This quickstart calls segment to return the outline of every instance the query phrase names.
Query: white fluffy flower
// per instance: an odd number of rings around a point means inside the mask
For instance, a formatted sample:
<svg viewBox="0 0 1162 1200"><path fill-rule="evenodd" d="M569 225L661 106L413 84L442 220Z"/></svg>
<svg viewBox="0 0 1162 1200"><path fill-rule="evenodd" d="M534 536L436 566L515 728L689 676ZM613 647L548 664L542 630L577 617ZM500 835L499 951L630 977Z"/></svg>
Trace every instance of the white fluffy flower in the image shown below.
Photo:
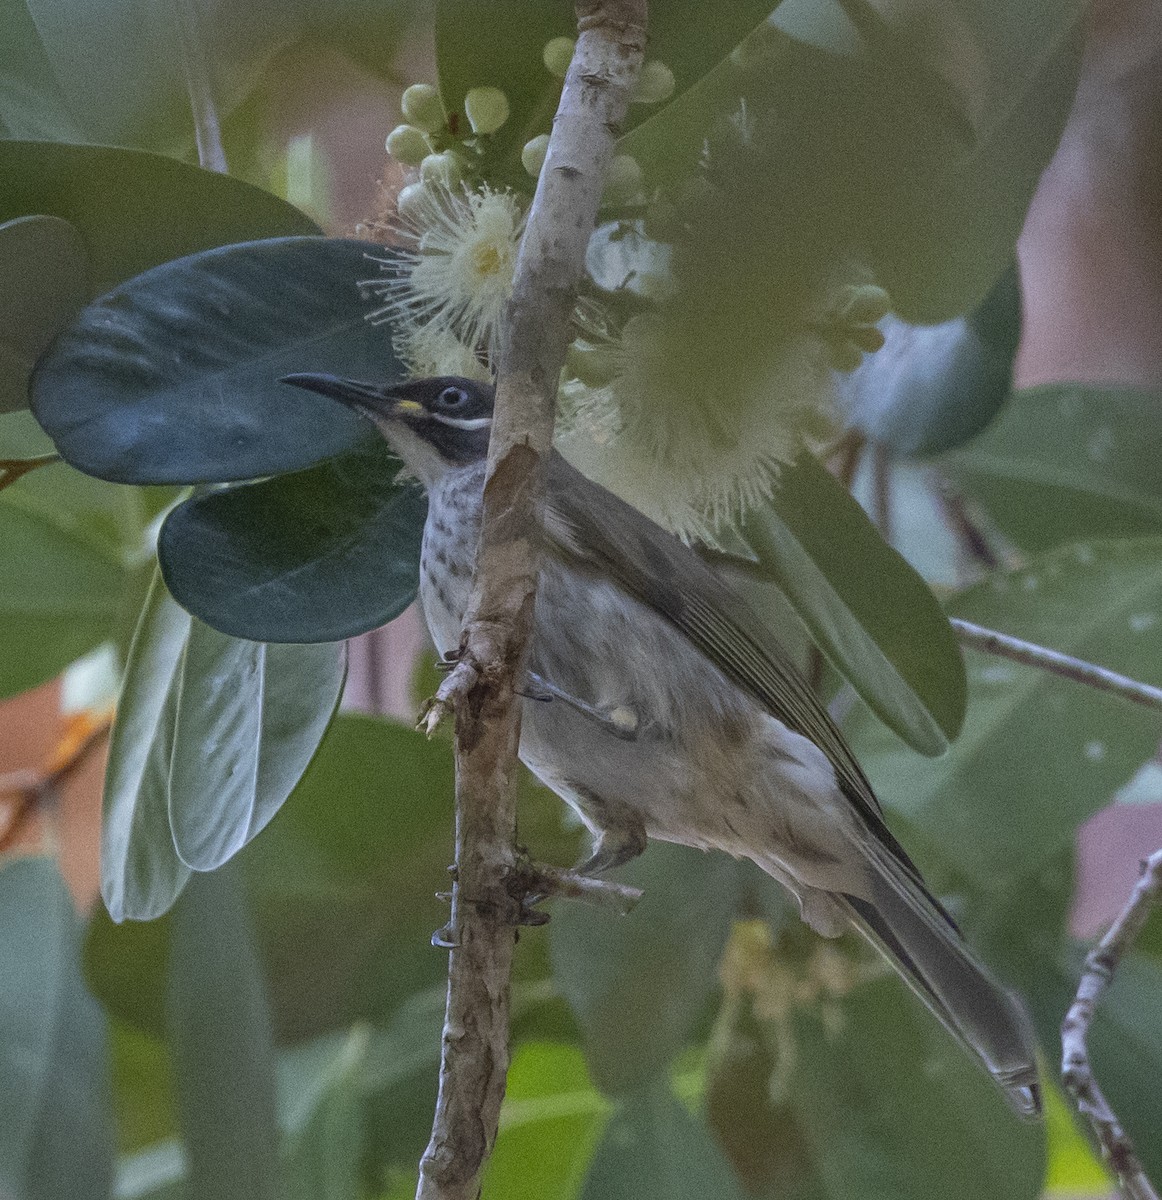
<svg viewBox="0 0 1162 1200"><path fill-rule="evenodd" d="M399 259L385 263L385 277L361 283L384 303L368 316L374 323L391 322L405 341L424 329L421 338L449 338L472 350L480 348L496 356L501 319L511 292L516 256L524 221L523 211L512 193L486 187L457 193L440 186L426 185L409 191L410 199L399 232L406 245Z"/></svg>

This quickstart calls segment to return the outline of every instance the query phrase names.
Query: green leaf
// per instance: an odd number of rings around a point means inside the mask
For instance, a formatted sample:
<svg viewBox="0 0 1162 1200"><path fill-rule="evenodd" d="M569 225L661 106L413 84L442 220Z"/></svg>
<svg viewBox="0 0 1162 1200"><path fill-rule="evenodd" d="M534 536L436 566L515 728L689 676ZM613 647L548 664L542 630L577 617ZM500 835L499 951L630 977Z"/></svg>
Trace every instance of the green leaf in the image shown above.
<svg viewBox="0 0 1162 1200"><path fill-rule="evenodd" d="M872 39L850 36L841 49L823 51L768 25L739 63L729 61L626 137L620 149L640 159L649 185L678 185L696 171L710 138L710 180L728 200L685 246L698 262L690 278L711 278L729 303L729 283L746 278L735 303L783 312L788 301L800 312L810 287L797 294L805 266L816 286L827 263L839 271L856 255L891 293L900 317L915 323L942 323L977 306L1010 262L1032 193L1057 144L1072 101L1078 69L1080 3L1055 0L1016 6L973 0L911 31L901 13ZM800 8L835 11L830 0L811 0ZM990 64L987 72L960 65L970 61Z"/></svg>
<svg viewBox="0 0 1162 1200"><path fill-rule="evenodd" d="M345 674L345 649L341 644L273 645L231 638L195 621L190 624L179 671L166 702L170 709L168 812L174 847L179 858L195 871L209 871L221 866L257 835L275 815L307 769L338 706Z"/></svg>
<svg viewBox="0 0 1162 1200"><path fill-rule="evenodd" d="M112 516L99 507L113 500L108 489L61 466L51 465L27 474L0 492L0 559L8 566L0 579L0 619L3 623L5 652L0 658L0 696L13 695L54 677L67 665L112 635L128 577Z"/></svg>
<svg viewBox="0 0 1162 1200"><path fill-rule="evenodd" d="M344 714L336 717L306 773L274 822L239 855L253 907L259 948L266 970L277 1038L282 1044L345 1026L358 1019L382 1019L413 993L439 984L446 975L446 959L432 950L429 935L447 919L447 908L433 894L447 885L447 864L451 861L453 773L448 747L384 720ZM161 990L169 944L169 920L118 925L99 912L91 923L85 963L91 986L107 1007L123 1019L154 1033L160 1032ZM169 862L179 864L170 839Z"/></svg>
<svg viewBox="0 0 1162 1200"><path fill-rule="evenodd" d="M245 479L300 469L353 448L375 436L369 423L346 407L280 382L281 375L298 371L320 371L390 383L400 374L387 332L369 323L358 282L376 273L374 259L392 253L370 243L342 239L284 238L225 247L164 264L124 284L88 307L40 363L33 381L32 409L67 461L98 477L129 483L183 483Z"/></svg>
<svg viewBox="0 0 1162 1200"><path fill-rule="evenodd" d="M192 870L177 857L168 817L168 777L173 735L173 709L170 698L193 621L167 594L156 575L131 645L110 742L104 792L101 854L102 896L111 918L149 920L168 911L188 881Z"/></svg>
<svg viewBox="0 0 1162 1200"><path fill-rule="evenodd" d="M1010 392L1013 360L1020 334L1020 296L1015 267L1009 268L975 312L935 326L914 326L890 316L879 324L887 343L841 381L845 401L856 423L874 439L907 456L934 454L960 445L981 431L996 416Z"/></svg>
<svg viewBox="0 0 1162 1200"><path fill-rule="evenodd" d="M0 224L0 414L27 407L28 382L34 363L55 337L71 320L89 298L87 252L78 231L67 222L56 217L27 216Z"/></svg>
<svg viewBox="0 0 1162 1200"><path fill-rule="evenodd" d="M54 861L46 858L25 858L0 866L0 962L0 1078L0 1191L11 1200L107 1200L112 1178L113 1135L104 1024L100 1010L86 991L79 972L80 922Z"/></svg>
<svg viewBox="0 0 1162 1200"><path fill-rule="evenodd" d="M415 598L426 501L417 487L393 483L399 464L379 438L366 451L342 456L301 472L197 495L171 511L162 527L157 552L169 591L190 611L223 633L273 642L331 641L358 635L395 618Z"/></svg>
<svg viewBox="0 0 1162 1200"><path fill-rule="evenodd" d="M1018 546L1037 551L1080 538L1132 536L1162 532L1162 461L1155 450L1162 436L1162 408L1158 392L1080 384L1054 384L1018 392L997 423L941 463L969 492L984 503L991 518Z"/></svg>
<svg viewBox="0 0 1162 1200"><path fill-rule="evenodd" d="M759 558L759 570L779 585L825 654L877 716L915 750L928 755L941 754L959 731L964 718L965 692L964 665L952 630L927 585L899 554L883 540L856 501L812 457L804 455L781 474L779 489L768 507L754 512L744 527L744 537Z"/></svg>
<svg viewBox="0 0 1162 1200"><path fill-rule="evenodd" d="M923 1200L936 1194L948 1200L975 1200L982 1195L1001 1200L1034 1200L1040 1193L1044 1170L1044 1133L1039 1127L1021 1123L1008 1109L1001 1094L920 1005L903 996L898 980L884 979L860 988L841 1002L841 1021L829 1032L816 1014L806 1014L794 1023L797 1063L789 1088L790 1105L827 1194L832 1200L862 1200L879 1196L900 1200Z"/></svg>
<svg viewBox="0 0 1162 1200"><path fill-rule="evenodd" d="M127 279L168 260L229 243L282 236L317 234L318 226L292 206L258 187L160 155L118 148L31 141L0 141L0 219L5 221L35 212L68 219L80 232L88 249L93 293L100 294Z"/></svg>
<svg viewBox="0 0 1162 1200"><path fill-rule="evenodd" d="M502 88L508 99L511 113L505 125L484 143L491 174L507 170L515 186L533 186L518 162L521 148L531 137L548 132L559 101L561 82L543 67L542 47L553 38L578 36L574 8L563 0L531 6L521 0L493 0L486 8L469 0L440 0L436 12L437 61L441 96L461 135L467 128L463 98L472 87L491 86ZM661 61L675 73L675 96L694 84L767 16L779 0L744 0L726 7L712 8L696 0L677 0L650 12L648 58ZM628 129L654 116L663 105L632 104L625 124Z"/></svg>
<svg viewBox="0 0 1162 1200"><path fill-rule="evenodd" d="M999 895L1033 875L1071 843L1078 824L1103 805L1154 751L1158 736L1157 717L1148 710L1033 668L969 651L970 702L964 732L940 763L921 762L858 711L846 725L847 735L885 806L902 816L939 859L953 864L981 895ZM999 573L956 599L950 613L1158 685L1162 683L1162 539L1084 543L1039 556L1026 570Z"/></svg>
<svg viewBox="0 0 1162 1200"><path fill-rule="evenodd" d="M270 646L231 639L189 618L155 581L134 639L111 743L106 784L102 855L102 892L112 919L149 919L166 911L188 881L190 869L211 870L227 860L267 825L297 782L315 752L337 703L344 672L340 646Z"/></svg>
<svg viewBox="0 0 1162 1200"><path fill-rule="evenodd" d="M363 1115L358 1084L372 1034L366 1026L356 1026L345 1036L313 1042L281 1054L278 1066L279 1124L283 1132L282 1148L287 1200L351 1200L360 1194L360 1164Z"/></svg>
<svg viewBox="0 0 1162 1200"><path fill-rule="evenodd" d="M168 997L168 1024L177 1106L187 1155L189 1200L282 1200L277 1156L278 1140L275 1110L275 1068L270 1017L239 866L235 865L193 878L174 910Z"/></svg>
<svg viewBox="0 0 1162 1200"><path fill-rule="evenodd" d="M518 1047L509 1069L498 1137L484 1177L484 1194L511 1200L573 1200L578 1195L596 1145L613 1107L591 1083L580 1051L575 1047L535 1041Z"/></svg>
<svg viewBox="0 0 1162 1200"><path fill-rule="evenodd" d="M607 1125L581 1194L584 1200L704 1200L743 1200L744 1192L703 1122L690 1116L673 1095L664 1076L645 1084L639 1091L626 1096Z"/></svg>
<svg viewBox="0 0 1162 1200"><path fill-rule="evenodd" d="M61 139L74 142L83 141L83 135L68 108L25 0L0 0L0 45L5 46L5 57L0 63L0 137Z"/></svg>
<svg viewBox="0 0 1162 1200"><path fill-rule="evenodd" d="M620 873L620 877L644 890L644 897L625 918L568 904L556 906L549 931L554 980L570 1004L583 1031L587 1060L597 1085L610 1094L626 1093L656 1075L686 1044L717 981L716 968L744 886L743 868L728 857L665 844L652 844L643 857Z"/></svg>
<svg viewBox="0 0 1162 1200"><path fill-rule="evenodd" d="M189 45L183 28L182 5L168 4L141 7L128 0L26 0L42 45L68 106L93 141L169 146L177 140L193 141L186 71L203 72L217 109L223 116L242 99L272 55L294 39L301 25L302 6L297 3L250 5L244 10L190 3L185 14L189 25Z"/></svg>

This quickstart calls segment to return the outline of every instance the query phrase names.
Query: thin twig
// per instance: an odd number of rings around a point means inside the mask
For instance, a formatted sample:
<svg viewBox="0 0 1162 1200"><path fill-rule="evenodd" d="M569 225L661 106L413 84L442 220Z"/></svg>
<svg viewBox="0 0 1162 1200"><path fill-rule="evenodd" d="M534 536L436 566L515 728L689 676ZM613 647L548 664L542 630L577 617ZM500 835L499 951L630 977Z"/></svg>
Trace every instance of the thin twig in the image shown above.
<svg viewBox="0 0 1162 1200"><path fill-rule="evenodd" d="M41 770L23 769L0 776L0 795L16 795L16 803L0 832L0 855L10 850L27 822L40 806L53 797L65 779L85 761L90 753L107 737L112 723L112 716L103 714L94 720L86 715L69 723L61 740L55 748L48 764Z"/></svg>
<svg viewBox="0 0 1162 1200"><path fill-rule="evenodd" d="M179 32L180 52L194 126L199 166L224 175L228 171L206 53L198 22L198 16L190 0L173 0L173 8Z"/></svg>
<svg viewBox="0 0 1162 1200"><path fill-rule="evenodd" d="M509 983L515 934L525 898L514 885L516 821L513 781L521 720L514 689L523 678L536 589L538 518L552 436L555 399L575 297L613 148L645 50L646 0L576 0L579 34L518 256L499 368L474 586L456 666L442 684L429 715L429 727L449 708L456 718L456 874L450 923L452 944L438 1096L431 1140L421 1161L417 1200L477 1200L481 1170L495 1140L508 1062Z"/></svg>
<svg viewBox="0 0 1162 1200"><path fill-rule="evenodd" d="M1099 1087L1090 1064L1087 1037L1098 1003L1112 980L1115 970L1145 924L1150 908L1162 898L1162 849L1142 862L1141 875L1126 905L1098 946L1087 957L1075 998L1062 1024L1062 1080L1066 1090L1090 1124L1107 1160L1117 1174L1122 1191L1129 1200L1158 1200L1158 1194L1148 1178L1129 1138Z"/></svg>
<svg viewBox="0 0 1162 1200"><path fill-rule="evenodd" d="M60 455L54 452L26 459L8 459L0 460L0 491L8 487L28 473L41 467L62 461Z"/></svg>
<svg viewBox="0 0 1162 1200"><path fill-rule="evenodd" d="M1136 680L1072 656L955 618L949 619L961 643L980 651L1027 665L1036 667L1095 689L1118 695L1136 704L1154 709L1162 709L1162 689Z"/></svg>

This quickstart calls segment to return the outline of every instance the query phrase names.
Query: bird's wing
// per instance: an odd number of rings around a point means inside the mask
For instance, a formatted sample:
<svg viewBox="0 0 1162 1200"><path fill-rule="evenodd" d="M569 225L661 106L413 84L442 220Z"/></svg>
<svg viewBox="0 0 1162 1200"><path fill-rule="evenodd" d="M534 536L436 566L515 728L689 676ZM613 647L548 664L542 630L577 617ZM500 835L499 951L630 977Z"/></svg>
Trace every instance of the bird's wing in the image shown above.
<svg viewBox="0 0 1162 1200"><path fill-rule="evenodd" d="M747 603L727 586L694 552L631 506L582 475L557 454L552 455L543 525L549 544L575 566L612 579L628 593L672 622L705 656L788 728L810 739L826 754L835 772L840 789L880 841L918 879L916 867L883 822L882 811L868 781L841 734L805 678Z"/></svg>

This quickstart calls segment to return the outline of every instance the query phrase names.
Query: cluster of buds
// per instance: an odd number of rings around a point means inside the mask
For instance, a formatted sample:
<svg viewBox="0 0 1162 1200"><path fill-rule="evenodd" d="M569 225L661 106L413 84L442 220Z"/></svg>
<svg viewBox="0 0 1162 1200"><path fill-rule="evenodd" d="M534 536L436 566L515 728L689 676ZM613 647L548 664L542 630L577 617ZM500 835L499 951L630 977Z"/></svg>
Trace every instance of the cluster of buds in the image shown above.
<svg viewBox="0 0 1162 1200"><path fill-rule="evenodd" d="M878 325L891 310L891 298L883 288L869 284L847 285L840 290L831 309L822 320L812 323L812 328L821 336L828 347L830 364L835 371L850 372L860 365L864 353L874 352L884 347L885 337Z"/></svg>
<svg viewBox="0 0 1162 1200"><path fill-rule="evenodd" d="M401 164L419 168L420 182L404 188L399 197L400 212L418 200L418 193L408 190L426 185L455 189L475 173L487 139L501 128L509 118L509 103L504 91L495 87L475 87L466 92L463 112L469 128L461 129L459 120L450 121L438 91L433 85L421 83L410 86L403 92L401 107L405 122L393 128L386 138L386 151Z"/></svg>

